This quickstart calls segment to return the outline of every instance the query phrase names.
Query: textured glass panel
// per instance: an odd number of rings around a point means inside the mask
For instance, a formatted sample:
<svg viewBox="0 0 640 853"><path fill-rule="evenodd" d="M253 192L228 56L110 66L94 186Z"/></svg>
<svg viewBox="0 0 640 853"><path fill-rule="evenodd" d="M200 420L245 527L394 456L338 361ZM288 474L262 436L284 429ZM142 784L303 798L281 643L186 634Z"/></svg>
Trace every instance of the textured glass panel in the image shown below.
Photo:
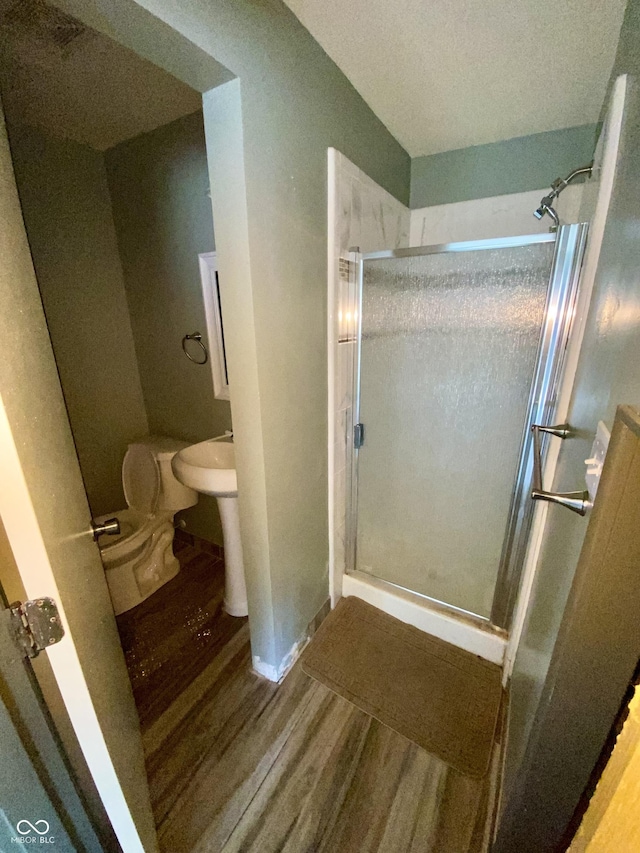
<svg viewBox="0 0 640 853"><path fill-rule="evenodd" d="M504 537L543 317L554 246L546 243L523 247L365 261L363 286L360 421L365 424L365 442L358 456L357 569L472 612L489 617Z"/></svg>

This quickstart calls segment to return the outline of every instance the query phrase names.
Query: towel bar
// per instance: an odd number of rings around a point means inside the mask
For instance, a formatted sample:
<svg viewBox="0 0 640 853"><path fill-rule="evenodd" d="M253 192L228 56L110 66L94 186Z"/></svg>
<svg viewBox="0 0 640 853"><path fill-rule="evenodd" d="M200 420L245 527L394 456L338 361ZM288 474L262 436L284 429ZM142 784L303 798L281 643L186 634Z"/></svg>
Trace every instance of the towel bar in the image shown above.
<svg viewBox="0 0 640 853"><path fill-rule="evenodd" d="M543 489L542 484L541 443L540 433L544 432L563 439L570 437L574 434L568 423L546 427L534 423L531 428L533 433L533 488L531 494L532 500L543 500L563 506L583 516L591 506L588 490L566 493L560 493L548 492Z"/></svg>

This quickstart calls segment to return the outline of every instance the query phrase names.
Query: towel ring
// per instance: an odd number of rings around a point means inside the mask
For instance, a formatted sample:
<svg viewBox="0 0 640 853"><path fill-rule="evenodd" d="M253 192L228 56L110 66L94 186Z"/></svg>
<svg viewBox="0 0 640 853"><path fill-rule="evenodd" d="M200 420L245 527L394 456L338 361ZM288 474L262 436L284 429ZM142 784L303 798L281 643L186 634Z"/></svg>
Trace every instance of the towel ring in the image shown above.
<svg viewBox="0 0 640 853"><path fill-rule="evenodd" d="M189 360L196 364L202 365L207 363L208 359L208 352L206 347L202 340L202 335L198 332L193 332L195 333L185 335L182 340L182 347L184 353ZM190 354L187 349L187 341L196 341L201 348L204 356L203 360L199 361Z"/></svg>

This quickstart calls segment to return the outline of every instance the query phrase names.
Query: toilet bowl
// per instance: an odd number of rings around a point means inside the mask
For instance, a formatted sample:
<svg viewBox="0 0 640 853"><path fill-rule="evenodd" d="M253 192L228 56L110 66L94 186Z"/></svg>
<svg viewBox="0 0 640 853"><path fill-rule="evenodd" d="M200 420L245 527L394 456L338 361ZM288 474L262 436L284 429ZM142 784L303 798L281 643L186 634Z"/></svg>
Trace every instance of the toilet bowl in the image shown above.
<svg viewBox="0 0 640 853"><path fill-rule="evenodd" d="M96 518L97 524L115 516L120 524L120 534L100 537L99 546L115 614L120 614L139 604L177 574L180 567L173 553L174 513L197 504L198 493L185 486L174 477L171 466L171 458L189 443L165 437L150 437L129 445L122 464L122 482L128 508Z"/></svg>

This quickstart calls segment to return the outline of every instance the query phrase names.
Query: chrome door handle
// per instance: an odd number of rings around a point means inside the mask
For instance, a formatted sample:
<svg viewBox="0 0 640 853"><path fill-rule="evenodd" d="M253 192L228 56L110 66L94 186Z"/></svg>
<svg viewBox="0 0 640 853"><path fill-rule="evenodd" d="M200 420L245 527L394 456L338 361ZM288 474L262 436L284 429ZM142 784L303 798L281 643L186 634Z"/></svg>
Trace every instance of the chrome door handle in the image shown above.
<svg viewBox="0 0 640 853"><path fill-rule="evenodd" d="M91 528L94 540L98 541L99 536L104 535L117 535L121 532L119 520L115 517L106 520L101 523L96 523L93 519L91 522Z"/></svg>
<svg viewBox="0 0 640 853"><path fill-rule="evenodd" d="M588 490L566 493L560 493L548 492L543 489L542 483L541 442L540 435L541 431L563 439L570 437L575 434L568 423L552 426L532 425L533 439L533 488L531 494L532 500L542 500L563 506L583 516L591 506Z"/></svg>

